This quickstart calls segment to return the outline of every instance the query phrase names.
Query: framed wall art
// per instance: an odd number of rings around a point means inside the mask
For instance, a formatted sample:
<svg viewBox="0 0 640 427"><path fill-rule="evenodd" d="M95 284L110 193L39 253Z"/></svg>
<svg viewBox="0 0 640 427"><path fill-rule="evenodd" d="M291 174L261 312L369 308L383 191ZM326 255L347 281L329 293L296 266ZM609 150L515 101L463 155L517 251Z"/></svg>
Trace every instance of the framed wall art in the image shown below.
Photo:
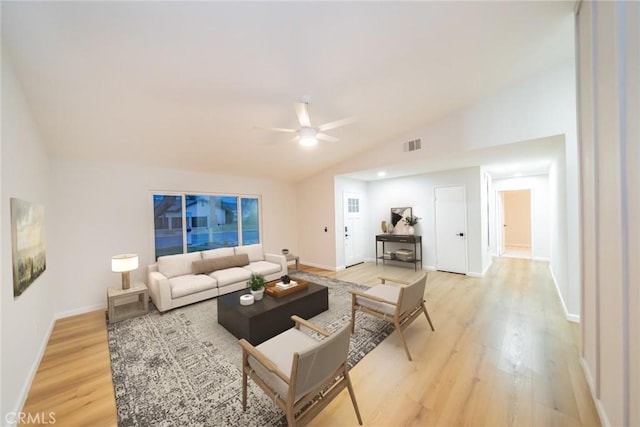
<svg viewBox="0 0 640 427"><path fill-rule="evenodd" d="M14 298L20 296L46 269L45 233L44 228L44 206L15 198L10 198L11 214L12 261Z"/></svg>
<svg viewBox="0 0 640 427"><path fill-rule="evenodd" d="M409 216L412 216L412 207L399 207L397 208L391 208L391 224L395 233L398 233L404 230L409 225L403 220Z"/></svg>

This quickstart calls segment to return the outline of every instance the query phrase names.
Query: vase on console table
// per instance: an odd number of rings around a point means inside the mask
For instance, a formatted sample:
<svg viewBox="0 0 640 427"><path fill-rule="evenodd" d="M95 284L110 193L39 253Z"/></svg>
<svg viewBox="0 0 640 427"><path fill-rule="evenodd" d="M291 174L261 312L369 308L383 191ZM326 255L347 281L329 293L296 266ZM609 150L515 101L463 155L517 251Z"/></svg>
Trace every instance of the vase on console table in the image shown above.
<svg viewBox="0 0 640 427"><path fill-rule="evenodd" d="M413 235L415 234L415 230L413 226L409 226L408 229L408 233L409 235Z"/></svg>

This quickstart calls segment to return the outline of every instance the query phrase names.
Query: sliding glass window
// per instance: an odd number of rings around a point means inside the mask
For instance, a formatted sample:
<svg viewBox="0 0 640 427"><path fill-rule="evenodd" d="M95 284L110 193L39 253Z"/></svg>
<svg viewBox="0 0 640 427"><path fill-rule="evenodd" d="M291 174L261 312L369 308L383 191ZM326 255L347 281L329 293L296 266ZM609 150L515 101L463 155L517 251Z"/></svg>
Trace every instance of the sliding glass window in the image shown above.
<svg viewBox="0 0 640 427"><path fill-rule="evenodd" d="M242 245L260 243L259 225L260 221L259 198L228 195L194 195L190 194L176 195L159 195L154 195L155 237L156 258L163 255L197 251Z"/></svg>
<svg viewBox="0 0 640 427"><path fill-rule="evenodd" d="M259 202L258 198L250 198L242 197L241 200L242 224L242 241L244 245L260 243L259 222Z"/></svg>
<svg viewBox="0 0 640 427"><path fill-rule="evenodd" d="M159 256L183 253L183 196L179 195L153 195L154 211L154 221L155 227L154 231L155 241L155 248L156 260Z"/></svg>

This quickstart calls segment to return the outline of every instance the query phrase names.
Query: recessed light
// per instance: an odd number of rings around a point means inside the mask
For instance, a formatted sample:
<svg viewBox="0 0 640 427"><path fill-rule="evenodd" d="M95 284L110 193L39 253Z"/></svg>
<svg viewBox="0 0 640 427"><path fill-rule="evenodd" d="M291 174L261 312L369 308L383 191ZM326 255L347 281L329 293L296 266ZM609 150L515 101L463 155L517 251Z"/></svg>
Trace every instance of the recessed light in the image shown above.
<svg viewBox="0 0 640 427"><path fill-rule="evenodd" d="M384 171L379 171L377 174L378 177L382 177L386 176L386 172Z"/></svg>

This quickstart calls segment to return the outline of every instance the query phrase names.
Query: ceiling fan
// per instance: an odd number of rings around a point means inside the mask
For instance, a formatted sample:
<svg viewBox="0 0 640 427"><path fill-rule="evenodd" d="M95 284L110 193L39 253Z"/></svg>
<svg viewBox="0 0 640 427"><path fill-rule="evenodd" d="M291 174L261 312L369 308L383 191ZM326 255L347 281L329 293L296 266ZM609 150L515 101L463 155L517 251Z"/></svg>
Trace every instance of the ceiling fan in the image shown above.
<svg viewBox="0 0 640 427"><path fill-rule="evenodd" d="M298 134L291 140L299 142L301 146L310 147L316 145L319 140L331 142L337 142L339 139L324 133L325 131L349 124L355 121L355 118L351 117L327 123L312 127L308 110L309 101L308 98L303 98L301 101L295 104L295 109L300 125L300 129L278 128L263 128L268 130Z"/></svg>

